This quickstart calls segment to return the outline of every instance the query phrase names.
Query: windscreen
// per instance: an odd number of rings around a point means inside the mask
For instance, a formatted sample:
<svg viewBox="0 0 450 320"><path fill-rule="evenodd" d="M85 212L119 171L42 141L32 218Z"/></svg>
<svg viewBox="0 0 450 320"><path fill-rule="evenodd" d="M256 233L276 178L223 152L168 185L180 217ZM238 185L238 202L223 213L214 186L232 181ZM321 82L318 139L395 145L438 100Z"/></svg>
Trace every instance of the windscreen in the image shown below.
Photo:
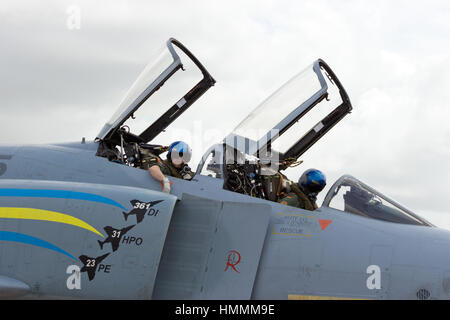
<svg viewBox="0 0 450 320"><path fill-rule="evenodd" d="M335 183L329 191L324 201L323 205L332 208L369 218L391 222L404 224L432 226L429 222L418 216L377 191L366 185L360 181L350 176L343 176Z"/></svg>

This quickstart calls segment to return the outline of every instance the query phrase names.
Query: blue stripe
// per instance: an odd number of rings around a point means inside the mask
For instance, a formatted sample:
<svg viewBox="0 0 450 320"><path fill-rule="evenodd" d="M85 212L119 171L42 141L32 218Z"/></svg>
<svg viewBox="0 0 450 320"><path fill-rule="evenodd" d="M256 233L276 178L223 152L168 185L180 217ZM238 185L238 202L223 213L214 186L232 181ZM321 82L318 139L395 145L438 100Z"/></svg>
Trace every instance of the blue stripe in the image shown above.
<svg viewBox="0 0 450 320"><path fill-rule="evenodd" d="M0 231L0 240L7 241L18 242L32 245L44 248L58 252L63 254L69 257L74 260L76 260L76 258L67 252L63 250L48 242L38 238L23 234L19 233L4 231Z"/></svg>
<svg viewBox="0 0 450 320"><path fill-rule="evenodd" d="M0 196L13 197L31 197L52 198L69 199L84 200L103 203L115 206L121 208L122 210L126 210L122 205L111 199L101 196L93 194L80 192L60 190L54 190L32 189L0 189Z"/></svg>

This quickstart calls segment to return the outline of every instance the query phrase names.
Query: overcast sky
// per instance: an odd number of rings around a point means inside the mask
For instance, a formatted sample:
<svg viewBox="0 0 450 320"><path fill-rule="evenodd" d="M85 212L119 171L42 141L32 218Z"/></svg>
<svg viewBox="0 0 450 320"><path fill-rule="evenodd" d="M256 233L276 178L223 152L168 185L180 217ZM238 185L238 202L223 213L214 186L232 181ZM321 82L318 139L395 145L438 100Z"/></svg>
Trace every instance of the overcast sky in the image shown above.
<svg viewBox="0 0 450 320"><path fill-rule="evenodd" d="M450 127L447 122L450 118L450 1L440 1L338 1L334 0L294 1L127 1L61 0L23 1L1 0L0 5L0 109L1 113L0 143L32 144L89 140L93 140L117 108L125 93L148 62L149 58L171 37L177 38L198 57L218 82L188 112L196 122L182 121L175 126L190 132L201 130L206 137L210 128L227 134L257 105L290 78L318 58L324 59L337 74L347 91L353 104L353 111L302 157L304 161L301 167L288 173L291 179L297 180L302 171L312 167L322 170L327 176L329 186L340 176L347 173L356 177L439 226L450 228ZM193 146L196 153L200 155L219 138L211 136L209 141ZM79 28L70 23L75 9L80 11Z"/></svg>

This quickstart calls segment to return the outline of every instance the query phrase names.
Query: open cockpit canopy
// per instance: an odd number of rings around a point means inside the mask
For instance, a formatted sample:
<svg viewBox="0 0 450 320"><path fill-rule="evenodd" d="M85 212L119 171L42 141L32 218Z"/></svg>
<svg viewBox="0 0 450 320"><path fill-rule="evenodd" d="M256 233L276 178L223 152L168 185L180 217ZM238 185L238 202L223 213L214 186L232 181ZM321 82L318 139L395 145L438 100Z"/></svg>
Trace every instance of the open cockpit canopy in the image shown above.
<svg viewBox="0 0 450 320"><path fill-rule="evenodd" d="M104 126L98 135L98 139L117 146L122 142L129 142L146 143L151 141L172 123L216 82L195 56L178 41L172 38L167 41L166 45L159 53L156 59L147 66L134 83L125 96L116 112ZM185 91L169 90L169 99L160 99L158 91L170 80L174 79L177 72L184 71L186 62L193 66L200 75L200 81L189 85ZM153 100L149 113L139 118L138 109L149 100ZM144 121L144 126L140 132L136 132L134 124L139 121ZM190 61L181 61L180 55ZM178 78L172 81L179 85ZM190 77L187 82L193 78Z"/></svg>
<svg viewBox="0 0 450 320"><path fill-rule="evenodd" d="M323 60L319 59L291 79L264 101L245 118L225 139L225 144L244 154L255 156L261 160L270 162L273 166L274 162L295 161L338 122L353 109L345 90L331 69Z"/></svg>

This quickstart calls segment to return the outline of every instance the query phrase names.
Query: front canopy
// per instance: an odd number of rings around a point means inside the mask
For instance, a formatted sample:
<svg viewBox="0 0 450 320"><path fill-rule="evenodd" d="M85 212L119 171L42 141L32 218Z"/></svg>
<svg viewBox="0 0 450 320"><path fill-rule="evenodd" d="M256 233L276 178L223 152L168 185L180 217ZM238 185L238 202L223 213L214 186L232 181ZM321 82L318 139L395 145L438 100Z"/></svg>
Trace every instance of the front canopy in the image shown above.
<svg viewBox="0 0 450 320"><path fill-rule="evenodd" d="M225 144L245 154L252 155L270 162L281 162L288 159L296 160L329 130L347 114L352 110L351 103L343 87L331 69L323 60L319 59L295 76L252 111L225 139Z"/></svg>

